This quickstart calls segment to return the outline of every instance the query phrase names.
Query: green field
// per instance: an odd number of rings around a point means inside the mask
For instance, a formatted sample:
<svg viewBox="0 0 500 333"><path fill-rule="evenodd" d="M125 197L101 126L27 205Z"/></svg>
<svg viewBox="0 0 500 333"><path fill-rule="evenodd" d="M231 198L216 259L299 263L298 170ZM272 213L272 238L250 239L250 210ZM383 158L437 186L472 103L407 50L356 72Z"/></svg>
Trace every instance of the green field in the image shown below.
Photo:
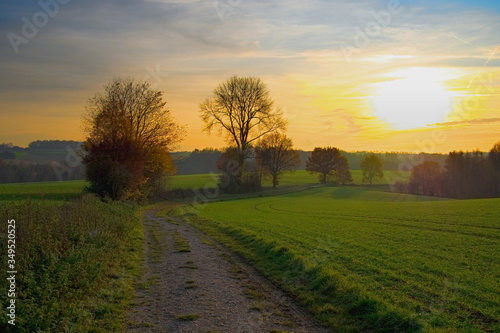
<svg viewBox="0 0 500 333"><path fill-rule="evenodd" d="M28 196L32 199L59 200L67 200L79 196L87 185L86 181L79 180L77 181L63 181L4 184L0 184L0 200L23 200ZM169 186L172 188L180 188L182 189L191 188L217 187L217 174L198 174L196 175L176 175L172 177ZM298 171L286 173L280 183L281 186L287 186L313 184L318 183L318 179L317 175L312 175L302 169ZM393 184L394 180L407 181L409 177L409 172L404 172L400 173L393 171L385 171L386 177L373 185L380 185ZM361 170L353 170L352 175L355 184L362 185L362 174ZM272 186L270 179L264 179L263 186L268 187Z"/></svg>
<svg viewBox="0 0 500 333"><path fill-rule="evenodd" d="M200 174L198 175L177 175L172 177L170 184L171 188L188 188L215 187L217 184L217 174ZM303 185L310 184L317 184L319 181L318 176L314 174L312 175L304 170L297 170L299 171L285 173L280 181L281 186ZM384 178L374 183L374 185L393 185L395 181L400 181L407 182L411 173L406 171L402 172L394 171L384 171ZM354 184L359 185L368 185L362 182L362 170L351 170ZM263 186L268 187L272 186L271 179L264 177Z"/></svg>
<svg viewBox="0 0 500 333"><path fill-rule="evenodd" d="M200 217L184 214L192 222L249 259L265 274L297 297L322 320L340 331L419 331L421 327L426 332L465 332L500 331L500 295L499 291L500 271L500 199L474 200L440 200L432 198L346 188L328 188L324 187L278 196L219 202L198 206L196 212Z"/></svg>
<svg viewBox="0 0 500 333"><path fill-rule="evenodd" d="M88 183L85 181L78 180L76 181L33 182L27 183L0 184L0 196L1 200L17 201L26 199L28 196L32 199L40 199L56 201L65 201L81 195L83 190Z"/></svg>

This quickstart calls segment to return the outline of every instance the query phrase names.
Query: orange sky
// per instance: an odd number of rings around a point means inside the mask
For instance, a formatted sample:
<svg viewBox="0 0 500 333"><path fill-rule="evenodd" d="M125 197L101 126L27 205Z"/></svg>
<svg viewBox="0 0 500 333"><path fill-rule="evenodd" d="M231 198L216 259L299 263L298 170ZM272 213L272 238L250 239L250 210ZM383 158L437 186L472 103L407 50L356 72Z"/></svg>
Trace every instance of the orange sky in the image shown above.
<svg viewBox="0 0 500 333"><path fill-rule="evenodd" d="M487 7L487 2L471 7L459 1L447 1L411 3L402 2L396 9L383 1L339 1L323 2L277 1L272 4L233 2L221 10L199 2L158 1L132 1L121 6L72 3L66 5L26 43L17 45L17 52L8 37L1 41L0 113L0 141L25 146L33 140L54 139L84 140L80 118L87 100L114 77L131 76L139 80L147 80L164 93L169 106L179 123L187 125L187 137L177 149L184 150L208 147L222 147L226 144L221 138L201 132L202 123L198 115L198 105L217 85L233 75L260 77L268 86L277 105L281 107L289 121L288 134L299 149L310 150L317 146L334 146L346 150L447 152L451 150L489 150L500 138L500 71L499 48L500 14L498 8ZM29 17L42 10L34 5L16 4L6 8L3 15L8 17L0 27L3 35L15 33L22 37L23 17Z"/></svg>

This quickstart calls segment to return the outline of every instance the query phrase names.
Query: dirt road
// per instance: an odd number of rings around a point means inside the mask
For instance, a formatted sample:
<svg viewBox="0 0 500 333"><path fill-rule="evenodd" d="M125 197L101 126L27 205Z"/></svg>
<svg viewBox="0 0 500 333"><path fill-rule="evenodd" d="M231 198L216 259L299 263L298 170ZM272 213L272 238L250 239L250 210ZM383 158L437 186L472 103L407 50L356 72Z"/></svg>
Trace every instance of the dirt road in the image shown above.
<svg viewBox="0 0 500 333"><path fill-rule="evenodd" d="M287 296L272 285L250 266L205 235L178 217L156 217L154 211L148 211L144 220L147 241L145 269L144 277L137 287L137 299L128 316L128 332L309 332L328 332L322 328Z"/></svg>

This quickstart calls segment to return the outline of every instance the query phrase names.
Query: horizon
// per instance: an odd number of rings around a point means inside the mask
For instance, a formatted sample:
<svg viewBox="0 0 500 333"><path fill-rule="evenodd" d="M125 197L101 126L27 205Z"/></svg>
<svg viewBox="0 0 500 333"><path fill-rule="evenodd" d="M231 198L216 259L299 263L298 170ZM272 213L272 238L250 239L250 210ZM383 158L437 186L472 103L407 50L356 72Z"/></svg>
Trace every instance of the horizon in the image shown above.
<svg viewBox="0 0 500 333"><path fill-rule="evenodd" d="M9 0L0 5L1 56L0 99L0 141L22 146L36 140L48 140L56 136L64 140L82 141L81 118L87 99L104 90L103 86L116 77L129 77L150 82L154 89L164 92L164 99L179 124L188 126L186 139L180 144L178 151L191 151L202 146L220 149L228 145L221 137L203 133L197 105L231 75L261 77L289 122L287 134L301 150L310 151L315 147L334 146L348 152L418 152L446 154L455 150L488 152L500 138L500 55L500 3L493 1L477 1L472 4L462 1L318 1L311 3L277 1L272 3L221 0L212 4L200 1L148 0L103 3L91 1L83 3L58 0L35 2Z"/></svg>
<svg viewBox="0 0 500 333"><path fill-rule="evenodd" d="M466 153L478 151L488 154L491 149L481 150L477 149L467 150L461 149L457 149L451 150L447 152L437 152L415 151L388 151L366 150L346 150L341 147L334 147L339 149L342 152L352 154L360 153L371 154L426 154L430 155L434 154L441 155L447 155L451 152L462 151ZM222 151L229 146L226 146L220 147L209 147L209 146L201 148L200 147L196 147L190 150L176 149L168 152L171 153L191 153L196 150L200 151L207 150L215 150ZM83 143L83 141L72 140L54 139L48 139L44 140L35 140L28 143L29 144L33 142L40 141L74 141L79 143ZM23 149L29 149L28 145L22 146L16 144L12 142L0 142L0 144L13 144L13 146ZM314 148L309 150L294 146L294 150L305 152L312 152Z"/></svg>

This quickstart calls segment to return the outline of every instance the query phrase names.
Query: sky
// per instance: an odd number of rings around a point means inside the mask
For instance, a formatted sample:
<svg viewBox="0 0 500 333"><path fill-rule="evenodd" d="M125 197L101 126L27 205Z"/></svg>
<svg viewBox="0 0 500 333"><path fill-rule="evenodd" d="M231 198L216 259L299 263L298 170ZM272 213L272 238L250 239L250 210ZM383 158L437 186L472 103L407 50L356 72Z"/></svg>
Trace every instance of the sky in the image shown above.
<svg viewBox="0 0 500 333"><path fill-rule="evenodd" d="M150 82L153 88L162 91L174 118L187 128L186 139L175 149L182 150L209 147L223 147L228 144L220 137L203 132L199 111L199 103L212 94L213 89L233 75L260 77L266 84L273 98L288 120L287 134L298 148L308 150L321 146L335 146L347 151L405 151L443 153L455 150L489 150L500 138L500 1L473 1L365 0L355 1L298 0L254 1L248 0L45 0L33 1L3 0L0 7L0 141L23 146L34 140L82 140L86 137L80 122L87 101L115 77L129 77Z"/></svg>

